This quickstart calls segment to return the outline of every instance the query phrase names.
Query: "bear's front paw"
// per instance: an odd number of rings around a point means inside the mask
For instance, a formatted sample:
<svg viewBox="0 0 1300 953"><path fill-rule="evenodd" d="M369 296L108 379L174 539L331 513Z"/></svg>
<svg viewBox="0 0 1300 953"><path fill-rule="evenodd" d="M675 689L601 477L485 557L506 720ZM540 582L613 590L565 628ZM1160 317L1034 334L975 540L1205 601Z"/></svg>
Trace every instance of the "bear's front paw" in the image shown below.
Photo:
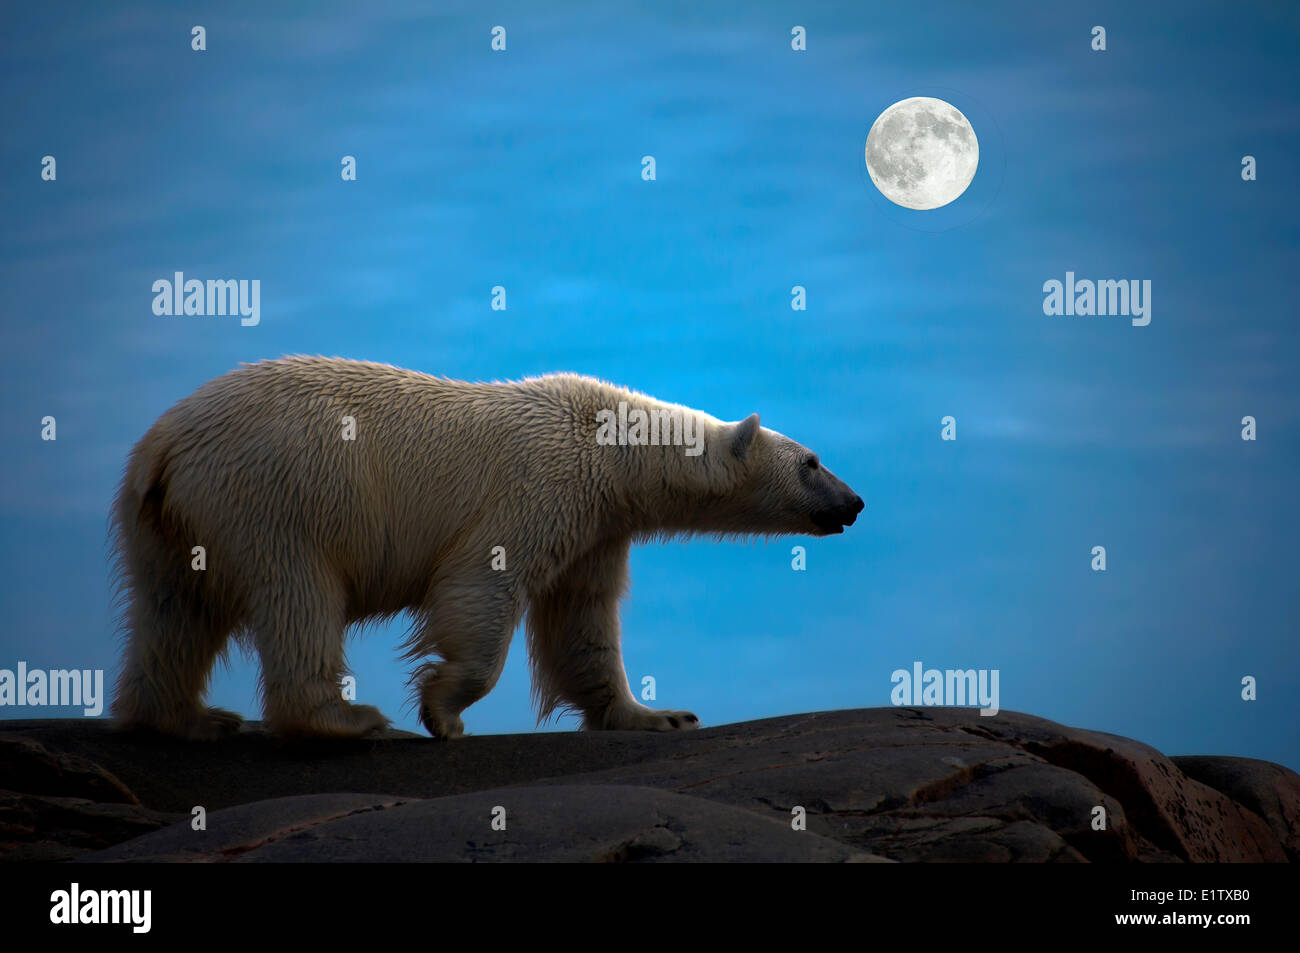
<svg viewBox="0 0 1300 953"><path fill-rule="evenodd" d="M464 722L459 716L448 716L438 712L428 705L421 708L420 718L421 723L433 738L437 740L447 740L462 737L464 733Z"/></svg>
<svg viewBox="0 0 1300 953"><path fill-rule="evenodd" d="M599 723L588 722L586 728L597 730L632 730L665 731L693 730L700 727L700 721L693 712L680 710L657 710L638 705L634 707L617 707L608 711Z"/></svg>

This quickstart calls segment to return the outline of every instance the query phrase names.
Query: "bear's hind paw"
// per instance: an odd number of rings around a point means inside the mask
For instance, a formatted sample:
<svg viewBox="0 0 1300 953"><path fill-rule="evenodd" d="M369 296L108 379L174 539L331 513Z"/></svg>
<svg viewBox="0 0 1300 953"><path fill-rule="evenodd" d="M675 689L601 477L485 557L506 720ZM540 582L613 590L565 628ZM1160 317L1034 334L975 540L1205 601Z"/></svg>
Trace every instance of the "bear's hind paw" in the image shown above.
<svg viewBox="0 0 1300 953"><path fill-rule="evenodd" d="M119 730L152 732L190 741L214 741L233 736L238 733L243 722L241 715L219 708L194 708L183 713L162 717L141 717L119 716L117 724Z"/></svg>
<svg viewBox="0 0 1300 953"><path fill-rule="evenodd" d="M374 706L351 704L339 701L318 708L304 721L285 719L272 719L272 730L283 737L349 738L359 738L387 729L391 722Z"/></svg>
<svg viewBox="0 0 1300 953"><path fill-rule="evenodd" d="M207 739L217 739L231 736L238 733L243 723L243 718L239 714L220 708L208 707L194 725L201 733L190 737L201 737Z"/></svg>

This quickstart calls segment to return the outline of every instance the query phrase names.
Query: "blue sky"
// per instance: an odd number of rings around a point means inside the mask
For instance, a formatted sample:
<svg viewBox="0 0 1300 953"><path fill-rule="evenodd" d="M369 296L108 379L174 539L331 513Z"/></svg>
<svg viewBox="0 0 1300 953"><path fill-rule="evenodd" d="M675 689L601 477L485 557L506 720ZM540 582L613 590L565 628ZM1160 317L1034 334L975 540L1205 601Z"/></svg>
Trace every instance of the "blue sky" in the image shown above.
<svg viewBox="0 0 1300 953"><path fill-rule="evenodd" d="M1298 13L1262 4L791 5L632 4L536 5L234 4L200 12L159 3L88 7L54 2L3 11L0 274L5 292L0 359L0 572L0 666L115 668L119 657L106 556L107 509L129 448L167 406L238 363L300 352L370 359L464 379L504 379L563 369L589 373L732 420L751 414L812 448L868 501L863 518L841 538L744 544L695 541L636 549L623 629L629 677L656 676L660 706L693 708L707 725L817 709L887 705L895 668L998 668L1002 707L1136 738L1168 752L1258 756L1300 768L1296 470L1300 433L1295 295L1300 119L1295 100ZM916 94L943 95L969 115L981 142L980 169L966 196L933 214L892 208L875 191L861 163L866 132L885 106ZM151 284L174 273L261 280L261 322L153 315ZM1150 279L1153 321L1044 316L1042 284L1071 270L1081 277ZM349 642L360 696L410 728L396 623ZM471 733L533 731L521 636L497 690L465 713ZM255 659L238 656L215 678L210 700L256 717ZM791 571L790 546L807 545L808 570ZM792 25L807 27L808 51L790 51ZM958 418L958 441L940 441L942 416ZM358 181L340 180L341 156L357 157ZM1244 675L1259 678L1258 701L1239 699ZM193 24L207 27L207 52L189 49ZM1090 571L1092 546L1107 547L1108 571ZM1241 181L1241 156L1257 157L1258 181ZM790 310L794 284L808 288L808 311ZM44 415L57 417L58 441L39 440ZM1258 441L1239 439L1245 414L1258 418ZM492 286L507 287L508 310L489 309ZM507 52L489 50L495 24L507 27ZM1107 51L1090 50L1094 24L1108 29ZM57 182L40 180L45 154L57 158ZM658 181L640 179L645 154L656 156ZM62 713L4 708L7 717Z"/></svg>

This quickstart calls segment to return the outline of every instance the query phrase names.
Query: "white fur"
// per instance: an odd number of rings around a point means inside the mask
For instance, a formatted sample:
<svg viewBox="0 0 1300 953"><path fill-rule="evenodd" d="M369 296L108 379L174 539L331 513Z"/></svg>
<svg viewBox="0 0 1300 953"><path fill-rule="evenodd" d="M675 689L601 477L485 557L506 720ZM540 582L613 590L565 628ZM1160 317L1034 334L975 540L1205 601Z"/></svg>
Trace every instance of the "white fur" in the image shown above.
<svg viewBox="0 0 1300 953"><path fill-rule="evenodd" d="M461 711L489 692L500 675L512 633L527 610L535 696L543 719L560 706L582 712L586 728L664 730L697 726L690 712L650 710L632 698L621 660L618 608L633 540L683 533L820 533L809 513L852 492L826 471L820 484L798 470L809 451L750 420L734 425L576 374L562 374L509 383L465 383L382 365L325 358L294 357L244 366L208 383L164 414L134 448L114 508L117 557L127 601L127 654L114 705L120 722L191 738L214 737L238 727L238 715L201 706L210 670L231 635L247 636L260 655L267 721L278 733L355 737L387 724L377 708L346 703L340 696L345 626L410 610L417 618L406 644L423 723L436 738L462 734ZM597 413L623 401L640 408L672 408L694 415L704 434L704 454L688 457L680 446L601 446L596 441ZM207 571L190 568L194 546L206 547ZM344 415L356 419L356 440L342 440ZM504 546L506 570L492 570L492 550Z"/></svg>

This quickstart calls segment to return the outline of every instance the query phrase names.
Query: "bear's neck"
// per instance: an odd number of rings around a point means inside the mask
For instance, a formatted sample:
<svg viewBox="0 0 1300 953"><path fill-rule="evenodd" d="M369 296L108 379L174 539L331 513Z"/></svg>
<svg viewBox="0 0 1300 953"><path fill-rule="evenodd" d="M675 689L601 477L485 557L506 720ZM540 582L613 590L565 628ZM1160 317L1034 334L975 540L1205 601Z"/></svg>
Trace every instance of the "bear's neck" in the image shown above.
<svg viewBox="0 0 1300 953"><path fill-rule="evenodd" d="M603 395L599 426L595 432L598 466L605 474L605 496L610 505L610 531L645 538L678 534L728 532L733 528L725 515L725 473L711 479L719 459L716 441L723 439L724 424L707 414L613 388Z"/></svg>

